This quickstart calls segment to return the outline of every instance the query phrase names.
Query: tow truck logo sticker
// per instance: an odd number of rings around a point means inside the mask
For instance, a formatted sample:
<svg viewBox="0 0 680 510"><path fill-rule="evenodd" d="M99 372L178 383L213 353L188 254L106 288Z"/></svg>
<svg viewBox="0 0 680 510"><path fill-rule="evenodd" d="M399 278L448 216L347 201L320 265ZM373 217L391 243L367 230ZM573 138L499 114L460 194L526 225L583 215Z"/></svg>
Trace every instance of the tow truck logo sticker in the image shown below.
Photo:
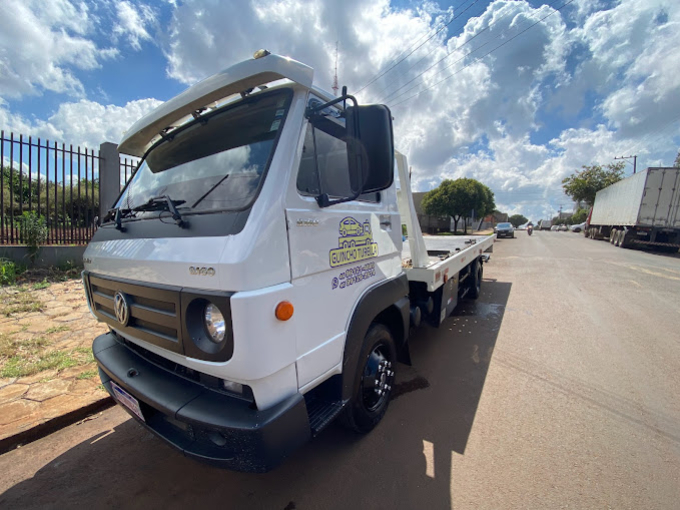
<svg viewBox="0 0 680 510"><path fill-rule="evenodd" d="M376 257L378 254L378 244L373 241L370 223L365 220L363 224L352 217L345 217L340 221L339 228L340 236L338 240L338 247L329 251L329 261L331 267L337 267Z"/></svg>

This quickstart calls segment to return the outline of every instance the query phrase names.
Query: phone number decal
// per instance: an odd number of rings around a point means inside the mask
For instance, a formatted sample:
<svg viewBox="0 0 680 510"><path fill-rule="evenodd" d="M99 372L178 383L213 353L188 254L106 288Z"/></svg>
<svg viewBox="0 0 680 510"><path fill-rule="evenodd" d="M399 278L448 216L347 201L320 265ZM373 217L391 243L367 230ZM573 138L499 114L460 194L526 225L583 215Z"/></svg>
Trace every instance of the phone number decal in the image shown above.
<svg viewBox="0 0 680 510"><path fill-rule="evenodd" d="M373 277L376 275L375 262L371 262L365 264L347 269L332 279L332 289L342 289L363 281Z"/></svg>

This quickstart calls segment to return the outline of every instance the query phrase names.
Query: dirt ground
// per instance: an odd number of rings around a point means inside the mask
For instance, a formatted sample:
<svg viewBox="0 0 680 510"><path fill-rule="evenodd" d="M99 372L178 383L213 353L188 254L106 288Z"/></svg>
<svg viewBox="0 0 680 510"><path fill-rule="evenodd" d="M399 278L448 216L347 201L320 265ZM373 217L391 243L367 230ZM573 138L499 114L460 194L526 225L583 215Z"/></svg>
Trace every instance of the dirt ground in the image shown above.
<svg viewBox="0 0 680 510"><path fill-rule="evenodd" d="M0 441L107 397L106 392L100 388L95 363L91 353L91 345L94 337L106 331L106 327L95 320L89 312L80 279L52 282L46 277L41 280L34 278L23 279L19 284L0 288Z"/></svg>

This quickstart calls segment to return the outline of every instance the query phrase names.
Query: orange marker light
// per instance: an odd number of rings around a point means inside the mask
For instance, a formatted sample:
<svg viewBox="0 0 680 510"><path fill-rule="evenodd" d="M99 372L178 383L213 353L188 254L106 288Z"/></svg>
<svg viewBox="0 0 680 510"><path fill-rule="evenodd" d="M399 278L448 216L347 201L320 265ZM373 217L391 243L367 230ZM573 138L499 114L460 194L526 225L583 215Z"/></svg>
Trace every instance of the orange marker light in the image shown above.
<svg viewBox="0 0 680 510"><path fill-rule="evenodd" d="M293 316L294 310L293 304L287 301L283 301L278 303L275 310L275 314L276 318L282 321L287 321Z"/></svg>

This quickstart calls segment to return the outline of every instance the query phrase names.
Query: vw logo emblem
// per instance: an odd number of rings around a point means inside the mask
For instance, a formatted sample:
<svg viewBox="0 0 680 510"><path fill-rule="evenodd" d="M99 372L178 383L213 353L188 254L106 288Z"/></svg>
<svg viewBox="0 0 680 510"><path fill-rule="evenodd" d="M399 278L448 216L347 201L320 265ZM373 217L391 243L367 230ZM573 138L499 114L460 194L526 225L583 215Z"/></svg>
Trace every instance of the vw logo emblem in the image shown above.
<svg viewBox="0 0 680 510"><path fill-rule="evenodd" d="M117 320L124 326L128 325L130 315L128 302L127 297L123 292L117 291L114 297L114 312Z"/></svg>

